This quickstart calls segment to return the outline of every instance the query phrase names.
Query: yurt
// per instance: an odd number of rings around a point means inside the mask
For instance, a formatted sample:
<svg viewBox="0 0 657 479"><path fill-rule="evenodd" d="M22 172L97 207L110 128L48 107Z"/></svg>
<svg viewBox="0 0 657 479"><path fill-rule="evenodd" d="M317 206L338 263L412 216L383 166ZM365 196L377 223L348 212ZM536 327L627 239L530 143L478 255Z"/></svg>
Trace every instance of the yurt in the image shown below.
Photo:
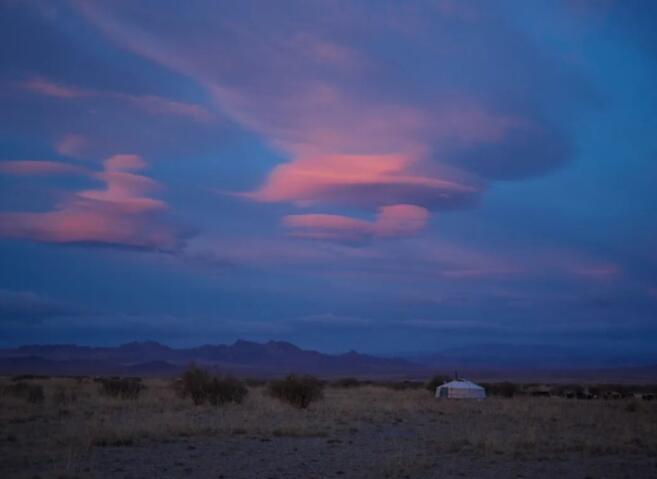
<svg viewBox="0 0 657 479"><path fill-rule="evenodd" d="M435 395L436 398L457 399L482 399L486 398L486 393L484 388L470 381L463 379L455 379L437 387Z"/></svg>

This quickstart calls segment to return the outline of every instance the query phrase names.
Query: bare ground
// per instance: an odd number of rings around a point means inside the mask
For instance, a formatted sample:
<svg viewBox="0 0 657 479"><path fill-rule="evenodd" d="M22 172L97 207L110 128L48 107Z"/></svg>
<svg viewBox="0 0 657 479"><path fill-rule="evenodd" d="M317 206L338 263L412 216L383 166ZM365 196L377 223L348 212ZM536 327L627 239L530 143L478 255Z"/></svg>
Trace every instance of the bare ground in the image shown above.
<svg viewBox="0 0 657 479"><path fill-rule="evenodd" d="M96 383L77 384L74 380L51 379L46 384L46 402L32 405L7 396L0 400L0 477L133 477L315 478L334 477L357 478L439 478L462 477L497 478L646 478L657 477L657 403L624 401L583 401L548 398L491 399L471 402L437 401L427 391L398 391L370 386L347 389L327 389L323 400L302 411L266 396L262 388L252 388L245 403L223 407L193 406L189 400L178 399L165 381L149 381L148 388L136 402L99 396Z"/></svg>

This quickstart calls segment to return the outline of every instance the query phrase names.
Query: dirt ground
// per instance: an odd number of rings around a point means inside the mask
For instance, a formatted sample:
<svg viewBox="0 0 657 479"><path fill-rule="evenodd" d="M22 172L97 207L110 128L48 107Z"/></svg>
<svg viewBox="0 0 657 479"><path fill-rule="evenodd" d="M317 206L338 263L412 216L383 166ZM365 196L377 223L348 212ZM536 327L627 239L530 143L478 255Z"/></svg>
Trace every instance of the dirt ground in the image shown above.
<svg viewBox="0 0 657 479"><path fill-rule="evenodd" d="M314 438L221 438L188 440L134 447L112 447L96 449L90 457L77 465L69 474L73 477L121 478L140 478L147 477L170 478L192 477L199 478L260 478L264 479L303 478L501 478L652 478L657 477L657 458L644 456L617 456L585 457L541 458L485 457L468 454L430 454L419 444L410 442L404 448L376 437L330 439Z"/></svg>
<svg viewBox="0 0 657 479"><path fill-rule="evenodd" d="M301 411L268 396L262 387L251 388L245 403L220 407L194 406L190 401L176 397L168 382L153 379L137 401L102 397L96 384L53 379L44 381L46 396L42 404L32 404L12 398L0 397L0 477L163 478L450 478L465 477L488 478L657 478L657 402L613 401L582 401L557 398L493 398L482 401L440 401L424 390L393 390L383 387L327 388L322 400Z"/></svg>

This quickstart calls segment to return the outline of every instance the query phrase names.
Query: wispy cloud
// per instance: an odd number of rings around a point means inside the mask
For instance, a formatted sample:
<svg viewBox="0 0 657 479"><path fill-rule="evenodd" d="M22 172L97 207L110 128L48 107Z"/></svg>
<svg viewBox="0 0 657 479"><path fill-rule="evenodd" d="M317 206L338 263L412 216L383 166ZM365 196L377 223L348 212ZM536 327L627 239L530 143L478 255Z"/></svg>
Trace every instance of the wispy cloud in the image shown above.
<svg viewBox="0 0 657 479"><path fill-rule="evenodd" d="M88 89L57 83L44 78L36 77L27 80L21 84L23 88L37 94L66 100L96 98L104 98L121 102L155 115L173 115L191 118L196 121L206 122L211 120L212 116L207 110L200 106L154 95L133 95L119 92Z"/></svg>
<svg viewBox="0 0 657 479"><path fill-rule="evenodd" d="M359 241L374 237L385 237L390 238L408 236L412 236L420 232L424 228L430 213L424 208L412 205L401 204L382 207L379 212L375 221L371 222L355 219L341 215L313 214L289 215L284 217L283 222L291 230L291 234L300 238L346 241Z"/></svg>
<svg viewBox="0 0 657 479"><path fill-rule="evenodd" d="M63 175L87 175L90 171L81 167L67 163L51 161L31 160L11 160L0 162L0 174L23 176L40 176Z"/></svg>

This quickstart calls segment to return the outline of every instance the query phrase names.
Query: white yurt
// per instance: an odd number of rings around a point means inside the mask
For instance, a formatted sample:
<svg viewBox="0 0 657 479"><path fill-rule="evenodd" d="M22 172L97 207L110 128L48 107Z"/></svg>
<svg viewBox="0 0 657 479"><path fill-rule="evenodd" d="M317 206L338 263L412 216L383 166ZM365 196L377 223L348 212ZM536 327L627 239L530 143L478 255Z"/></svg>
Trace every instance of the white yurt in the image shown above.
<svg viewBox="0 0 657 479"><path fill-rule="evenodd" d="M486 393L484 388L470 381L463 379L456 379L445 383L437 387L435 395L436 398L461 399L482 399L486 398Z"/></svg>

